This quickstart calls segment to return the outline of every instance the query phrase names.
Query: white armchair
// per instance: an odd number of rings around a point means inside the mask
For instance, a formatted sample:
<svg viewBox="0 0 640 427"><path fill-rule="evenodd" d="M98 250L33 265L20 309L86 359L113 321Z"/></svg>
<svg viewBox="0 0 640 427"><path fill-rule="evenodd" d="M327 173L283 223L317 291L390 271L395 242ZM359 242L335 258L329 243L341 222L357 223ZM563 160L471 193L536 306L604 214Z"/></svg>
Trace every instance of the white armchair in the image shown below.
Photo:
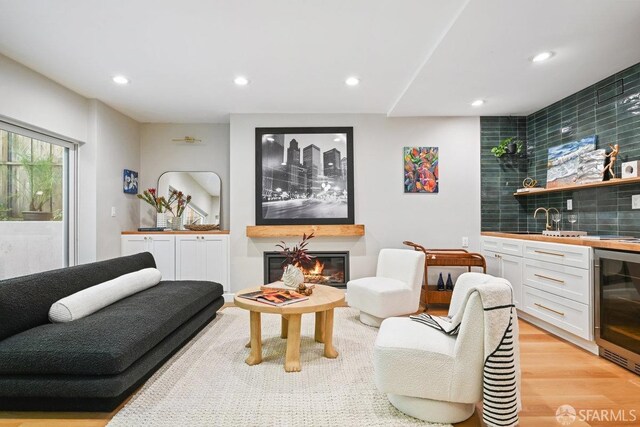
<svg viewBox="0 0 640 427"><path fill-rule="evenodd" d="M379 253L376 276L352 280L347 283L347 299L350 306L360 309L360 321L371 326L379 327L383 320L389 317L415 313L419 308L424 266L424 253L412 250L396 249L382 249Z"/></svg>
<svg viewBox="0 0 640 427"><path fill-rule="evenodd" d="M473 414L476 403L481 402L483 397L484 334L485 330L483 305L479 293L472 293L467 301L457 337L451 336L407 318L388 318L382 324L375 343L374 354L375 383L379 390L386 393L391 404L404 413L423 420L436 423L457 423L467 419ZM449 313L451 317L462 305L469 287L495 280L493 276L477 273L465 273L457 280Z"/></svg>

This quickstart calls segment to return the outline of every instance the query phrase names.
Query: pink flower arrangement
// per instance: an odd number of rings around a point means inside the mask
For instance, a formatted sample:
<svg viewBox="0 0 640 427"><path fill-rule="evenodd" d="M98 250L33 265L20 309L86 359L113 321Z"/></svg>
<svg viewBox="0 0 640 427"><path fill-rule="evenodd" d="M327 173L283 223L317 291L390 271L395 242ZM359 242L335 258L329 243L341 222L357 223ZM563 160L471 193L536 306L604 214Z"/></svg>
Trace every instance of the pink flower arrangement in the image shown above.
<svg viewBox="0 0 640 427"><path fill-rule="evenodd" d="M176 217L181 217L186 207L191 202L192 196L190 195L185 196L182 191L172 190L169 195L169 199L164 202L166 210Z"/></svg>
<svg viewBox="0 0 640 427"><path fill-rule="evenodd" d="M166 199L163 197L158 197L157 192L155 188L150 188L143 191L143 194L138 194L137 197L142 200L143 200L152 206L158 213L162 213L165 208Z"/></svg>
<svg viewBox="0 0 640 427"><path fill-rule="evenodd" d="M169 198L167 199L162 196L158 197L156 188L150 188L143 191L143 194L138 194L137 197L151 205L158 213L168 212L177 217L181 217L185 209L192 199L192 195L186 195L181 191L174 190L170 191Z"/></svg>

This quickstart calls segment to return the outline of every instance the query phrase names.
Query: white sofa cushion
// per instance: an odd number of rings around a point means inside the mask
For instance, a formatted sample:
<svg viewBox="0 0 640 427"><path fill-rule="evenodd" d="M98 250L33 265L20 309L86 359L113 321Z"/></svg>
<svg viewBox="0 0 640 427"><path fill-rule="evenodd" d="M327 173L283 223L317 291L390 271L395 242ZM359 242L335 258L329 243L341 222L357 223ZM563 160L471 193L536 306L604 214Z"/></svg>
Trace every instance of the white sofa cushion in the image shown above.
<svg viewBox="0 0 640 427"><path fill-rule="evenodd" d="M419 298L414 298L413 291L408 284L399 280L383 277L369 277L349 281L347 285L347 292L349 305L379 318L385 318L393 316L407 314L416 312L419 307Z"/></svg>
<svg viewBox="0 0 640 427"><path fill-rule="evenodd" d="M138 271L126 274L116 278L82 290L59 300L52 305L49 311L49 321L56 323L61 323L68 322L85 317L107 306L127 297L156 285L161 281L162 277L161 272L154 268L147 268Z"/></svg>

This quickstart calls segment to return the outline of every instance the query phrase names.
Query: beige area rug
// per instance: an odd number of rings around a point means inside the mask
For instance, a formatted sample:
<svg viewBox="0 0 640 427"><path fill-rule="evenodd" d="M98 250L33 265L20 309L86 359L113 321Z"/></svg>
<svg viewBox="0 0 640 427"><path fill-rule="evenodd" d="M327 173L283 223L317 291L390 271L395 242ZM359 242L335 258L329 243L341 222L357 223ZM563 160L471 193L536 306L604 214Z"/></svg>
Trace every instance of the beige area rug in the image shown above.
<svg viewBox="0 0 640 427"><path fill-rule="evenodd" d="M218 317L161 368L113 418L109 426L316 426L426 426L433 425L402 414L389 403L385 395L376 390L373 378L373 346L378 329L363 325L357 318L357 309L339 308L335 310L334 345L340 354L337 359L323 358L323 345L313 341L315 315L311 314L303 315L301 353L302 372L286 373L283 368L286 340L280 338L280 317L262 314L263 363L249 367L244 361L250 351L245 346L249 339L249 314L246 310L230 307L218 313Z"/></svg>

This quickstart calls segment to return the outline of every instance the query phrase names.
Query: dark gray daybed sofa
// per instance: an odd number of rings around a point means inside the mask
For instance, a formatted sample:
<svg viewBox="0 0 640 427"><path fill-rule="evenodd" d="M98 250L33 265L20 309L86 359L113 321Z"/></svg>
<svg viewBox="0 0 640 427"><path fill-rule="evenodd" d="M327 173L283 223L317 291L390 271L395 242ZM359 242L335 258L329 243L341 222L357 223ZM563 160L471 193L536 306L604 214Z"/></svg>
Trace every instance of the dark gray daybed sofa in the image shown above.
<svg viewBox="0 0 640 427"><path fill-rule="evenodd" d="M48 321L48 312L52 304L62 298L86 288L144 268L155 267L155 261L150 253L140 254L0 281L0 410L77 411L110 411L115 408L146 380L174 353L216 316L216 312L224 303L222 286L216 283L201 281L162 281L158 285L121 300L86 317L66 323L53 324Z"/></svg>

